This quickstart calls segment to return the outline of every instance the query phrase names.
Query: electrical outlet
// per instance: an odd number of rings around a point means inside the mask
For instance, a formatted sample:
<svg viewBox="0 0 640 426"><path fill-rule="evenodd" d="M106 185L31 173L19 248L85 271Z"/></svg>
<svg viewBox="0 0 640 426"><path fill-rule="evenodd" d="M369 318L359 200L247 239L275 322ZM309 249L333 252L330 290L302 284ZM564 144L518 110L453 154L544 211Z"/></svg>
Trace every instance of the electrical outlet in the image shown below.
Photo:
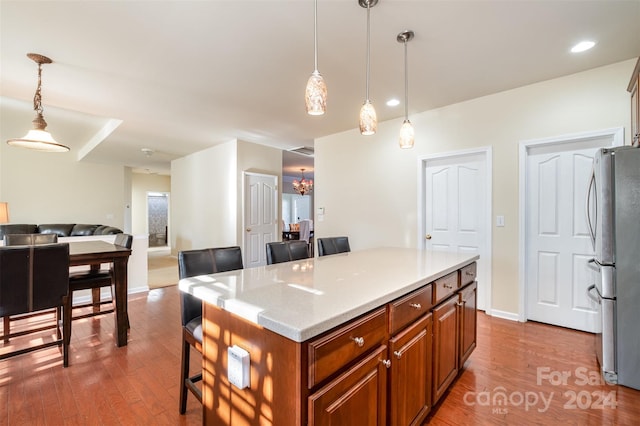
<svg viewBox="0 0 640 426"><path fill-rule="evenodd" d="M250 386L250 356L248 352L236 345L228 348L228 357L227 361L228 369L227 373L229 382L238 388L243 389Z"/></svg>

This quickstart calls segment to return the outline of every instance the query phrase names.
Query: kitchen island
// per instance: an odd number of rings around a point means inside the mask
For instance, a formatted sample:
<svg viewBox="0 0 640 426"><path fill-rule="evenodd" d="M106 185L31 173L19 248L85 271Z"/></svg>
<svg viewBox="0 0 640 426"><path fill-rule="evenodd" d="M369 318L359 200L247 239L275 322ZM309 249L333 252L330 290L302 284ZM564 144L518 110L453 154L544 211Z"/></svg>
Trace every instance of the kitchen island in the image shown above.
<svg viewBox="0 0 640 426"><path fill-rule="evenodd" d="M205 424L270 424L275 425L332 424L407 424L423 418L453 380L475 346L475 254L439 252L400 248L378 248L297 261L182 279L178 288L203 300L203 418ZM228 380L228 348L235 345L248 352L250 360L250 385L242 390Z"/></svg>

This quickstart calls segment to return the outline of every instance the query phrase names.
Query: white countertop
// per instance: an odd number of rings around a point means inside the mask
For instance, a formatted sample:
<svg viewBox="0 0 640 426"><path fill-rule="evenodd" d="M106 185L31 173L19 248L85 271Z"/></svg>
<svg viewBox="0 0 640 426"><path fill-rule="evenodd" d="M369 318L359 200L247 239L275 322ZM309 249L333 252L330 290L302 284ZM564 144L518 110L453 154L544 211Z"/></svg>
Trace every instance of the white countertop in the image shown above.
<svg viewBox="0 0 640 426"><path fill-rule="evenodd" d="M297 342L302 342L369 311L383 305L478 259L478 255L471 253L456 253L399 248L377 248L258 267L181 279L178 288L195 296L207 303L212 304Z"/></svg>

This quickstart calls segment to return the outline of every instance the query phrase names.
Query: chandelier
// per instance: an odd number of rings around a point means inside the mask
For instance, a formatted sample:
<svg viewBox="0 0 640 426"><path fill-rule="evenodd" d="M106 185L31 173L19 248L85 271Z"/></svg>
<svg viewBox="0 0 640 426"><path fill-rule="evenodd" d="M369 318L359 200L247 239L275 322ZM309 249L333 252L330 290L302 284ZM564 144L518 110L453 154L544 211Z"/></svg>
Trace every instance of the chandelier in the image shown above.
<svg viewBox="0 0 640 426"><path fill-rule="evenodd" d="M309 180L305 179L304 174L305 169L303 167L301 170L301 179L299 180L295 179L292 183L293 189L301 195L303 196L313 190L313 180Z"/></svg>

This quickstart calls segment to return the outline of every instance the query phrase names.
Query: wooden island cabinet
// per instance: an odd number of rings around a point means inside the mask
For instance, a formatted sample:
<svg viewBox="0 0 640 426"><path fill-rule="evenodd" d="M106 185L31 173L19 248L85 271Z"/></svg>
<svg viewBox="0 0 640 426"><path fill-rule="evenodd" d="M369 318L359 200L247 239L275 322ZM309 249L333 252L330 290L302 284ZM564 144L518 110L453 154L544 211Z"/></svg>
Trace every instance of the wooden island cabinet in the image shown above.
<svg viewBox="0 0 640 426"><path fill-rule="evenodd" d="M213 425L420 425L475 348L475 256L440 252L385 248L374 249L180 280L180 289L203 299L203 423ZM242 390L229 382L227 349L235 344L250 353L250 385Z"/></svg>

